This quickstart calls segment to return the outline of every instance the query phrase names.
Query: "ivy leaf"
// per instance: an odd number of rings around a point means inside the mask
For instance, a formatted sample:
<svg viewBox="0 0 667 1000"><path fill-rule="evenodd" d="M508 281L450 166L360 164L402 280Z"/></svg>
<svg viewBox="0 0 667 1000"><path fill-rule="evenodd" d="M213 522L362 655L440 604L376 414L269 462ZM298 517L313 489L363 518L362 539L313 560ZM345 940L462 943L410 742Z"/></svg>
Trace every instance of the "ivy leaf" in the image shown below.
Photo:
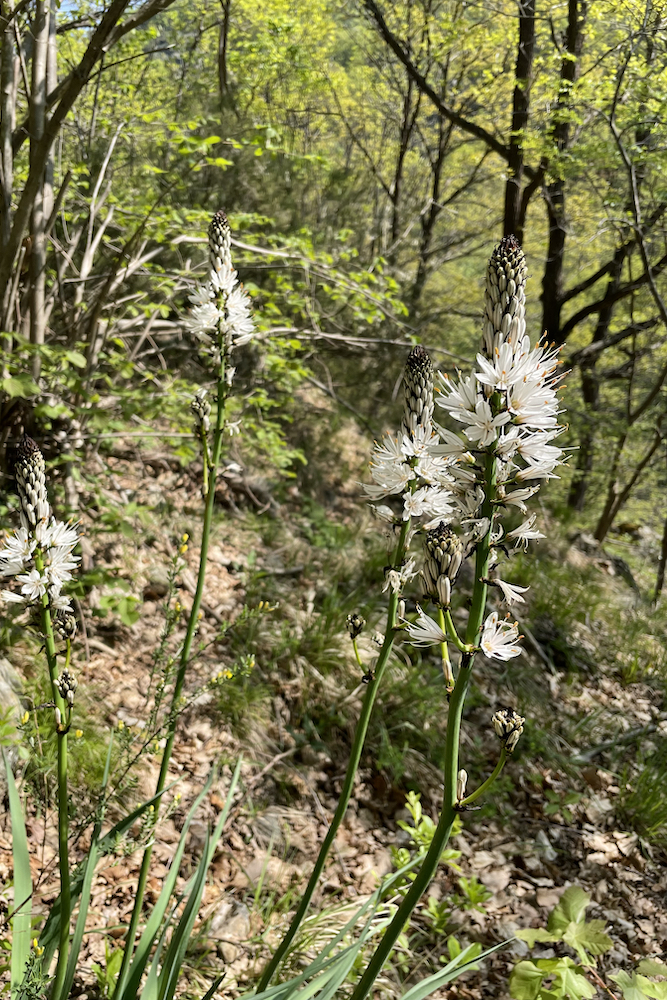
<svg viewBox="0 0 667 1000"><path fill-rule="evenodd" d="M667 976L667 964L653 959L644 959L637 965L637 972L645 976L657 976L655 975Z"/></svg>
<svg viewBox="0 0 667 1000"><path fill-rule="evenodd" d="M551 973L556 977L552 991L552 995L560 997L566 997L570 1000L592 1000L597 991L581 972L579 967L570 958L560 958L549 960L538 960L537 964L539 969L544 970L544 974Z"/></svg>
<svg viewBox="0 0 667 1000"><path fill-rule="evenodd" d="M612 974L608 977L619 986L622 992L623 1000L646 1000L646 993L643 991L641 983L642 978L633 973L630 976L626 971L621 971L615 974Z"/></svg>
<svg viewBox="0 0 667 1000"><path fill-rule="evenodd" d="M642 976L638 976L637 978L646 996L654 998L657 1000L667 1000L667 981L658 982L654 982Z"/></svg>
<svg viewBox="0 0 667 1000"><path fill-rule="evenodd" d="M585 965L594 965L595 963L590 956L603 954L612 947L612 940L604 931L605 924L604 920L592 920L581 922L570 922L562 935L562 940L576 951L581 963Z"/></svg>
<svg viewBox="0 0 667 1000"><path fill-rule="evenodd" d="M584 920L586 907L590 904L591 897L578 886L571 886L562 895L559 902L549 916L547 926L549 931L556 933L565 931L570 922L579 923Z"/></svg>
<svg viewBox="0 0 667 1000"><path fill-rule="evenodd" d="M527 959L518 963L512 971L509 981L509 991L513 1000L537 1000L544 977L544 973L532 962Z"/></svg>

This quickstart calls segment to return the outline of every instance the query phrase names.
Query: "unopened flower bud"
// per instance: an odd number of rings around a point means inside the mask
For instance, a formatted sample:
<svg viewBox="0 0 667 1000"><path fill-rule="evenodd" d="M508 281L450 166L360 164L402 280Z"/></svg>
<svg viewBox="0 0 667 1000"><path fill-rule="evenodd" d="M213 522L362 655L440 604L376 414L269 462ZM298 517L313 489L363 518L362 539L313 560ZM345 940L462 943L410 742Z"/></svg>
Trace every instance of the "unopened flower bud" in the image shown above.
<svg viewBox="0 0 667 1000"><path fill-rule="evenodd" d="M442 521L437 527L427 532L424 539L425 559L421 573L424 594L440 607L448 607L451 600L451 588L456 579L463 560L463 544L453 530Z"/></svg>
<svg viewBox="0 0 667 1000"><path fill-rule="evenodd" d="M210 427L210 422L209 418L211 410L211 404L206 400L207 390L203 388L199 388L196 393L190 405L191 412L194 414L198 426L202 428L207 433Z"/></svg>
<svg viewBox="0 0 667 1000"><path fill-rule="evenodd" d="M483 343L485 353L491 358L504 342L509 342L513 348L525 334L525 286L527 274L526 260L518 240L511 235L504 238L494 250L488 265L485 298L485 309Z"/></svg>
<svg viewBox="0 0 667 1000"><path fill-rule="evenodd" d="M347 630L350 636L354 640L361 634L366 624L366 620L360 615L356 613L347 616L346 623Z"/></svg>
<svg viewBox="0 0 667 1000"><path fill-rule="evenodd" d="M75 616L71 611L65 610L57 610L53 617L53 630L63 641L73 639L76 634L77 628L77 621Z"/></svg>
<svg viewBox="0 0 667 1000"><path fill-rule="evenodd" d="M231 264L231 229L226 214L220 210L213 217L208 229L209 249L211 268L213 272L218 272L223 264Z"/></svg>
<svg viewBox="0 0 667 1000"><path fill-rule="evenodd" d="M509 708L500 710L493 715L492 720L493 727L496 734L503 743L507 753L512 753L518 742L519 738L523 731L524 724L526 720L512 709Z"/></svg>
<svg viewBox="0 0 667 1000"><path fill-rule="evenodd" d="M62 722L62 716L59 708L57 706L55 709L55 716L56 728L60 729Z"/></svg>
<svg viewBox="0 0 667 1000"><path fill-rule="evenodd" d="M399 600L397 605L396 616L398 620L405 619L406 606L405 602L402 598L401 600Z"/></svg>
<svg viewBox="0 0 667 1000"><path fill-rule="evenodd" d="M468 776L466 769L462 769L458 771L456 786L456 798L459 803L465 796Z"/></svg>
<svg viewBox="0 0 667 1000"><path fill-rule="evenodd" d="M61 696L71 707L74 699L74 694L77 688L77 681L73 674L68 669L64 669L56 681L55 684L58 691Z"/></svg>
<svg viewBox="0 0 667 1000"><path fill-rule="evenodd" d="M15 471L19 496L21 503L21 518L24 528L33 528L39 523L48 519L50 514L50 507L47 499L44 458L35 441L24 434L18 446Z"/></svg>
<svg viewBox="0 0 667 1000"><path fill-rule="evenodd" d="M416 346L409 355L405 366L404 379L405 406L402 427L403 433L412 436L419 425L430 429L432 421L434 403L433 394L433 365L427 351L422 346Z"/></svg>

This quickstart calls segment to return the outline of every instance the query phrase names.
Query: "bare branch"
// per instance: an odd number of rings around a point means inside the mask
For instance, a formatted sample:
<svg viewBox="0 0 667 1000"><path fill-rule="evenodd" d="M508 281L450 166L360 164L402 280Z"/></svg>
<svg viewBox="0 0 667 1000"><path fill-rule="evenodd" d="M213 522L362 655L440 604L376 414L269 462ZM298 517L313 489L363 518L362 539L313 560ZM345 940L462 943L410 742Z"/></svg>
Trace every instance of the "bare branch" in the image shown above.
<svg viewBox="0 0 667 1000"><path fill-rule="evenodd" d="M419 89L430 99L441 115L465 132L484 142L489 148L503 159L509 161L509 148L485 128L465 118L445 104L414 64L401 43L389 28L375 0L364 0L364 5L375 22L382 38L404 66ZM534 171L526 167L525 174L532 178Z"/></svg>

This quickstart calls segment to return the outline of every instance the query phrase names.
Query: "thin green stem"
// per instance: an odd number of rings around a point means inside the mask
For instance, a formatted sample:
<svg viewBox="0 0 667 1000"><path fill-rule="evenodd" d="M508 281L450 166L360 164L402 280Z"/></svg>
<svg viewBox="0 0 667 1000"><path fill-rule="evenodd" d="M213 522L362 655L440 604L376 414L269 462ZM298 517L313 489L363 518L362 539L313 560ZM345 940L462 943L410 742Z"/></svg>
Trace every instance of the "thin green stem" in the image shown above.
<svg viewBox="0 0 667 1000"><path fill-rule="evenodd" d="M476 553L475 576L471 608L466 631L466 642L470 645L475 645L484 620L488 587L486 581L488 577L491 546L491 536L493 528L494 505L496 488L497 462L494 453L487 453L485 461L485 498L481 511L481 517L490 519L490 528L478 544Z"/></svg>
<svg viewBox="0 0 667 1000"><path fill-rule="evenodd" d="M307 912L330 850L347 809L352 792L374 704L389 658L395 637L396 617L399 595L392 592L389 601L386 632L373 677L368 684L354 738L346 773L337 807L317 858L307 886L302 896L296 912L285 935L264 972L257 987L258 994L268 987ZM400 568L405 557L410 520L403 523L394 556L393 565Z"/></svg>
<svg viewBox="0 0 667 1000"><path fill-rule="evenodd" d="M355 654L356 662L363 672L364 666L361 660L356 637L352 639L354 654Z"/></svg>
<svg viewBox="0 0 667 1000"><path fill-rule="evenodd" d="M469 644L463 643L458 634L451 616L451 611L448 609L441 613L441 626L447 633L455 647L461 652L468 653L472 652L472 648Z"/></svg>
<svg viewBox="0 0 667 1000"><path fill-rule="evenodd" d="M210 461L208 447L208 441L206 432L202 423L200 426L200 435L203 457L203 471L202 494L204 497L208 497L209 487L209 465Z"/></svg>
<svg viewBox="0 0 667 1000"><path fill-rule="evenodd" d="M208 470L208 491L205 505L197 582L185 638L181 649L168 718L167 737L155 790L156 795L163 791L165 786L175 739L177 721L181 704L181 698L192 646L197 629L204 589L209 543L214 510L216 477L222 449L226 406L225 355L223 355L218 378L217 395L217 410L212 453ZM126 938L122 963L113 997L122 998L129 972L129 965L133 953L150 867L153 845L151 841L145 848L136 889L134 904Z"/></svg>
<svg viewBox="0 0 667 1000"><path fill-rule="evenodd" d="M68 840L68 797L67 774L68 751L65 721L68 709L57 687L58 670L57 659L48 595L42 596L42 605L40 610L41 628L47 660L54 704L60 715L60 725L56 725L57 747L58 823L58 857L60 880L60 898L61 902L57 967L52 992L54 998L58 997L65 979L68 958L71 906L71 897ZM40 572L44 569L41 552L35 551L35 565Z"/></svg>
<svg viewBox="0 0 667 1000"><path fill-rule="evenodd" d="M489 789L501 772L508 758L508 754L504 746L501 751L500 757L491 775L472 793L459 802L459 807L464 807L472 803Z"/></svg>
<svg viewBox="0 0 667 1000"><path fill-rule="evenodd" d="M371 990L376 979L390 954L410 915L435 873L443 851L447 844L457 813L456 806L456 779L458 771L458 755L461 717L471 673L469 664L461 665L450 702L448 717L445 756L444 782L445 786L443 808L428 852L408 891L402 901L352 995L350 1000L363 1000Z"/></svg>
<svg viewBox="0 0 667 1000"><path fill-rule="evenodd" d="M413 910L436 872L441 855L448 842L457 813L456 786L459 764L459 747L461 718L471 674L475 643L483 621L486 602L487 585L484 581L488 575L491 535L493 527L493 501L495 497L496 473L496 460L494 454L486 455L485 476L485 498L480 516L489 518L489 529L477 547L474 585L471 609L466 631L467 650L462 651L461 664L449 705L445 751L443 808L428 852L410 888L403 899L349 1000L364 1000L372 988Z"/></svg>

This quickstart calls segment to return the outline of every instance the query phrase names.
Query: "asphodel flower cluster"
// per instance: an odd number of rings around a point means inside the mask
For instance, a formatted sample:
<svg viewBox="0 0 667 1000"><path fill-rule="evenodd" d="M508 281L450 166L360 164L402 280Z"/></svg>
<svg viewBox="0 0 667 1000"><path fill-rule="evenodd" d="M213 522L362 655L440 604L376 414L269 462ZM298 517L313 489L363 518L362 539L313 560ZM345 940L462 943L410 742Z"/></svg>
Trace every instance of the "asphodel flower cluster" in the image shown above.
<svg viewBox="0 0 667 1000"><path fill-rule="evenodd" d="M433 422L433 367L428 353L421 347L415 347L409 355L404 372L405 404L401 432L397 437L389 435L375 445L370 469L374 484L364 486L366 494L374 500L391 497L400 497L402 504L400 518L405 521L411 518L425 519L427 527L434 527L442 521L450 519L455 514L455 502L451 472L452 460L439 454L439 437ZM390 522L396 519L393 509L387 505L373 505L377 516Z"/></svg>
<svg viewBox="0 0 667 1000"><path fill-rule="evenodd" d="M59 521L53 516L47 495L44 458L35 442L25 434L18 445L15 473L20 503L20 526L5 540L0 552L0 576L14 578L18 586L18 590L2 590L0 597L4 603L27 606L44 606L44 597L53 615L57 632L70 638L75 632L75 620L70 603L70 598L62 593L64 585L70 580L80 558L72 554L78 540L76 525Z"/></svg>
<svg viewBox="0 0 667 1000"><path fill-rule="evenodd" d="M564 452L552 442L565 430L559 422L560 403L556 392L561 381L559 351L541 340L533 347L526 332L525 307L526 261L518 242L512 236L504 238L492 253L487 272L482 346L472 373L434 374L427 352L419 347L410 354L405 377L406 411L399 436L388 436L376 444L371 465L372 485L364 487L378 516L396 524L412 517L424 532L423 596L445 611L463 561L474 556L480 543L490 546L489 577L484 582L496 588L504 604L521 603L526 589L499 578L496 564L501 553L544 537L537 527L535 513L527 516L519 526L508 530L503 522L513 512L528 513L526 502L537 492L542 481L555 477ZM488 615L474 645L489 657L505 660L520 654L518 626L494 613ZM448 637L441 625L418 608L417 623L407 625L406 633L417 646L448 642ZM438 411L444 418L441 425L433 417Z"/></svg>
<svg viewBox="0 0 667 1000"><path fill-rule="evenodd" d="M251 304L248 294L238 282L238 274L233 266L231 254L231 230L225 213L219 210L213 217L208 230L209 256L209 272L207 282L197 285L189 300L192 306L189 314L183 321L184 327L208 347L216 360L222 354L229 355L232 350L251 340L255 329L251 316ZM233 369L226 369L229 383L233 378Z"/></svg>

